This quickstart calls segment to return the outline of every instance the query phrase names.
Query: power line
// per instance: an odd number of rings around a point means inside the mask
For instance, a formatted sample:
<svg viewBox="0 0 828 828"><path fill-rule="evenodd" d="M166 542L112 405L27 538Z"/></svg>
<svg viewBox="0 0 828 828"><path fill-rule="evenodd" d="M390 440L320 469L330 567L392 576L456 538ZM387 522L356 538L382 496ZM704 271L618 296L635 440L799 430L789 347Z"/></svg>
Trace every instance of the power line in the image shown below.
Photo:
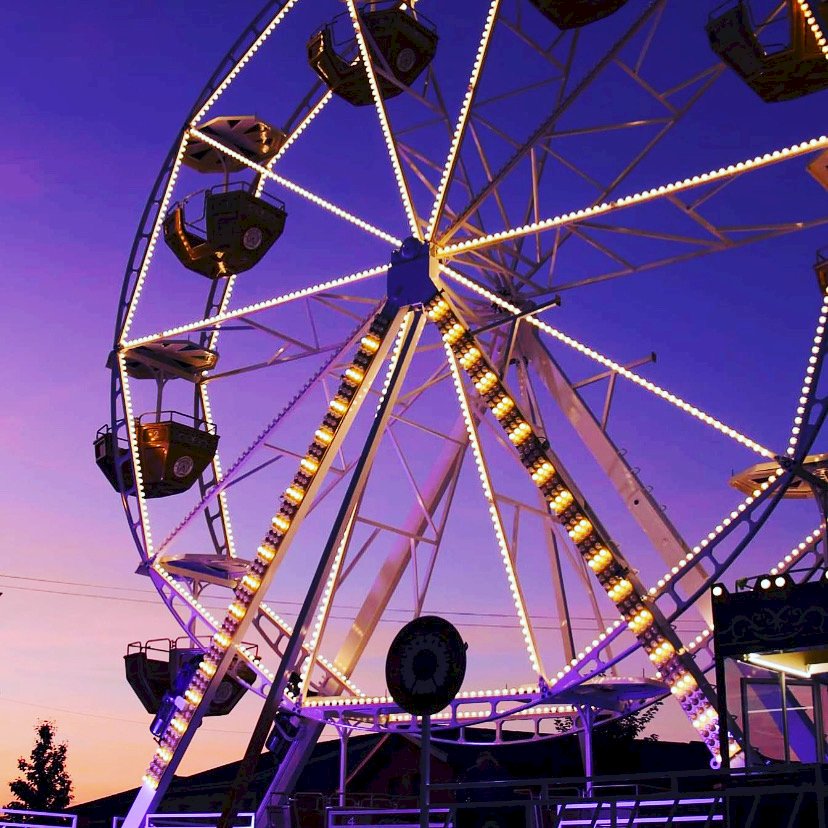
<svg viewBox="0 0 828 828"><path fill-rule="evenodd" d="M0 701L33 708L40 710L48 706L49 712L59 712L80 717L105 720L137 725L144 727L148 727L148 721L135 720L121 717L112 716L67 708L35 703L13 698L4 697L0 697ZM244 730L217 729L210 731L231 734L235 734L248 735L250 731Z"/></svg>
<svg viewBox="0 0 828 828"><path fill-rule="evenodd" d="M149 598L141 599L40 588L10 584L0 584L4 588L20 591L38 592L63 596L149 604L157 607L158 601ZM124 587L116 587L105 584L49 579L0 573L0 578L103 590L114 589L130 591L150 596L157 594L152 590ZM432 611L445 616L468 618L500 618L511 621L515 616L511 613L486 612L467 610L442 610L436 609ZM531 614L532 619L559 623L562 619L553 615ZM571 621L591 622L589 627L579 627L579 629L591 629L596 620L589 616L579 616L571 615ZM333 614L329 616L332 620L354 621L355 617ZM411 609L388 607L385 612L409 614ZM281 600L276 603L281 606L301 606L299 601ZM498 624L485 624L478 622L467 622L468 625L489 628L498 628ZM354 605L339 605L337 609L358 611L362 608ZM213 611L224 611L227 605L212 605L207 608ZM539 629L544 630L557 629L557 627L535 625ZM679 619L677 623L694 624L691 620ZM702 631L696 623L692 629ZM389 622L393 619L383 619Z"/></svg>

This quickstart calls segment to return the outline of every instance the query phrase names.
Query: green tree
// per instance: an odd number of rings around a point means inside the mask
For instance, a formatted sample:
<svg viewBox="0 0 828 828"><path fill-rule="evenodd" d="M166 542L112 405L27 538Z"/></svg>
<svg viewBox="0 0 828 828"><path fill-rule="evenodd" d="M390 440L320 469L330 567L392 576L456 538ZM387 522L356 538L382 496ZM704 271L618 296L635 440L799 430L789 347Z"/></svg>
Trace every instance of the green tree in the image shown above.
<svg viewBox="0 0 828 828"><path fill-rule="evenodd" d="M67 743L56 744L56 728L53 722L43 720L35 724L36 740L28 760L21 756L18 760L18 770L22 772L21 776L9 783L9 788L16 799L4 807L15 809L39 811L59 811L68 807L72 798L72 782L66 767L67 755Z"/></svg>
<svg viewBox="0 0 828 828"><path fill-rule="evenodd" d="M647 726L655 717L662 704L661 700L654 704L621 718L615 719L604 725L594 728L594 741L596 746L605 743L617 744L621 742L631 742L638 738ZM569 732L573 726L573 720L568 718L557 718L552 721L556 731L563 734ZM654 733L644 737L644 741L657 741L660 737Z"/></svg>

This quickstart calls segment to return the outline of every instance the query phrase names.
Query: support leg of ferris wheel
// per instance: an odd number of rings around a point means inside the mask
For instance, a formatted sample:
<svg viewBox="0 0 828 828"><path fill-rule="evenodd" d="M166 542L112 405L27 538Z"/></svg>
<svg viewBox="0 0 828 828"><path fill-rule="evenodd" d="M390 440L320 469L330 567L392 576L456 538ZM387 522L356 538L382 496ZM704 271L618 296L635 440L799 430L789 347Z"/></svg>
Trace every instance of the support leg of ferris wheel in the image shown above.
<svg viewBox="0 0 828 828"><path fill-rule="evenodd" d="M403 328L403 313L389 306L375 318L376 331L362 341L355 360L343 376L340 391L329 406L322 428L316 432L312 446L316 458L312 465L300 465L303 492L295 491L295 485L288 487L280 502L280 510L273 518L271 528L236 590L236 599L228 610L221 628L214 637L186 691L179 697L180 707L161 737L160 743L124 823L125 828L140 828L147 814L157 810L190 743L235 655L235 645L242 641L272 581L275 568L270 565L283 557L316 496L334 459L389 352L394 334Z"/></svg>
<svg viewBox="0 0 828 828"><path fill-rule="evenodd" d="M670 622L656 605L650 601L645 587L557 457L531 427L509 388L497 377L494 365L444 290L425 306L429 318L436 323L447 346L450 359L461 365L503 432L507 435L526 470L566 529L583 560L591 565L597 579L638 641L665 681L670 685L687 717L698 729L718 762L718 727L730 730L731 738L726 741L728 752L741 752L739 729L732 722L719 722L714 707L716 695L703 673L686 651Z"/></svg>
<svg viewBox="0 0 828 828"><path fill-rule="evenodd" d="M628 511L644 532L668 568L677 566L686 556L690 549L675 527L647 489L638 478L633 469L569 380L548 349L540 340L536 330L523 325L518 337L521 353L527 358L542 382L572 425L622 499ZM700 563L685 575L685 588L697 588L707 582L707 576ZM706 623L711 621L709 606L697 606Z"/></svg>
<svg viewBox="0 0 828 828"><path fill-rule="evenodd" d="M294 629L253 731L244 757L227 799L217 828L230 828L242 797L246 794L252 776L279 707L282 703L291 674L300 670L305 659L303 647L309 635L313 617L326 591L329 598L335 589L336 572L332 571L335 557L343 554L353 527L359 502L367 484L374 458L409 366L425 322L422 311L410 312L401 332L398 355L396 354L371 427L347 490L294 625ZM325 624L323 615L317 624ZM313 635L321 634L318 628Z"/></svg>

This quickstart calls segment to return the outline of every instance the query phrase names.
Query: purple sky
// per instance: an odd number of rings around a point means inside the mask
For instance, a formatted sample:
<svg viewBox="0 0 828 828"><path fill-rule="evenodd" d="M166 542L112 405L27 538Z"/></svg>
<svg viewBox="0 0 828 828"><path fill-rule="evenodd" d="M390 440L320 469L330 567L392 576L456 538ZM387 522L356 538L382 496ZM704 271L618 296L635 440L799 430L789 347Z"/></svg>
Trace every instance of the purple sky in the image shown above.
<svg viewBox="0 0 828 828"><path fill-rule="evenodd" d="M36 718L52 717L69 744L78 801L136 784L153 750L146 716L124 680L121 659L127 642L177 633L146 580L132 575L138 562L116 497L92 463L93 432L108 418L108 375L104 365L111 344L117 295L135 226L161 161L218 57L257 10L256 1L105 4L96 0L73 6L46 1L5 11L14 46L2 54L6 132L0 164L6 278L2 313L6 361L0 438L3 536L0 564L0 636L5 668L0 675L0 784L13 777L15 758L30 749ZM564 294L564 305L544 318L622 363L656 351L659 361L641 372L774 449L784 448L820 301L810 266L826 237L819 229ZM639 390L620 384L611 429L692 546L741 499L726 485L730 473L759 459ZM728 73L616 193L623 195L820 135L824 94L785 104L765 105ZM429 608L449 613L470 641L470 681L526 682L530 673L512 673L515 634L494 629L509 600L494 578L499 566L475 478L466 473L447 541L465 550L436 574ZM284 173L398 235L405 235L375 120L338 102L284 165ZM388 247L275 190L288 201L289 223L284 238L260 267L238 281L237 305L388 260ZM289 42L274 42L212 114L252 111L278 123L311 81L301 62L302 34L334 13L336 4L304 1ZM710 212L722 224L772 222L825 215L825 194L796 160L736 182ZM301 363L217 389L214 400L226 466L313 369ZM203 280L182 270L161 245L133 333L153 333L160 325L199 318ZM636 548L641 536L602 486L599 473L553 410L546 412L571 469L604 508L625 550L650 582L661 572L651 552ZM665 84L689 67L713 65L701 29L707 12L684 9L674 0L652 59ZM231 717L207 723L181 769L187 772L239 756L258 703L247 697ZM287 462L260 480L236 506L238 551L249 558L292 466ZM783 555L817 523L815 511L794 503L770 528L740 572L751 575ZM572 117L571 126L647 117L647 104L615 74ZM466 27L457 6L437 21L456 36L442 40L448 107L456 111L481 12ZM636 142L625 135L560 139L561 152L598 178L609 176ZM388 445L377 466L395 485L369 488L375 515L408 509ZM554 601L528 549L521 560L530 606L551 625ZM542 217L587 205L588 193L564 174L544 196ZM273 602L288 618L296 609L308 555L289 561ZM281 440L302 449L324 406L318 396L286 424ZM357 678L376 693L383 646L405 616L402 599ZM528 491L484 429L492 465L504 469L496 487L521 499ZM455 410L447 387L424 402L417 415L447 429ZM677 211L640 209L629 224L687 233ZM516 132L538 121L541 100L530 96L510 113L495 104L492 118L512 117ZM340 600L335 620L345 619L379 558L369 556ZM261 341L239 343L226 333L221 357L229 366L268 349ZM597 265L589 248L575 246L560 268L570 277ZM563 367L578 379L598 370L581 357L554 350ZM427 476L432 450L425 439L411 444L416 478ZM311 556L324 534L325 507L302 538L301 549ZM665 735L691 738L685 720L665 712L657 729ZM186 507L158 504L159 539ZM290 308L266 318L275 324L301 329L303 318ZM336 343L353 324L331 318L322 340ZM554 673L561 654L551 631L546 631L547 668ZM589 607L573 586L573 614L582 618ZM379 298L382 284L368 283L351 293ZM492 65L506 77L518 64L496 57ZM660 257L659 241L627 252ZM191 172L176 195L205 185ZM615 24L590 34L598 49ZM591 388L586 398L600 410L601 395ZM529 526L527 546L540 535ZM421 365L437 365L429 351Z"/></svg>

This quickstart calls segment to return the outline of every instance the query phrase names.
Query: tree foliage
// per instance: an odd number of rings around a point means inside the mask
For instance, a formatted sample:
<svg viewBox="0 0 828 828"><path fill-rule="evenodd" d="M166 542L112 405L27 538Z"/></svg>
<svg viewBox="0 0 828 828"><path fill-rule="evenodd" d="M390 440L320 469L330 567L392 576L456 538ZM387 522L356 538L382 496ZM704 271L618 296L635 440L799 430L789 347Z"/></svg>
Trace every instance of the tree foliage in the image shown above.
<svg viewBox="0 0 828 828"><path fill-rule="evenodd" d="M56 727L52 721L42 720L35 725L36 741L28 759L21 756L17 763L21 776L9 783L9 788L16 799L4 807L15 809L39 811L59 811L68 807L72 798L72 782L66 767L67 757L67 743L56 744Z"/></svg>
<svg viewBox="0 0 828 828"><path fill-rule="evenodd" d="M638 738L648 725L656 716L663 702L658 702L625 717L615 719L595 731L595 741L609 742L615 744L621 742L630 742ZM642 738L646 741L658 741L659 735L654 733Z"/></svg>
<svg viewBox="0 0 828 828"><path fill-rule="evenodd" d="M663 702L660 701L652 705L623 717L612 720L608 723L594 729L594 740L595 744L608 743L614 744L631 742L637 739L655 717ZM553 725L558 733L566 733L573 728L573 720L568 718L554 719ZM644 741L658 741L659 735L654 733L644 737Z"/></svg>

